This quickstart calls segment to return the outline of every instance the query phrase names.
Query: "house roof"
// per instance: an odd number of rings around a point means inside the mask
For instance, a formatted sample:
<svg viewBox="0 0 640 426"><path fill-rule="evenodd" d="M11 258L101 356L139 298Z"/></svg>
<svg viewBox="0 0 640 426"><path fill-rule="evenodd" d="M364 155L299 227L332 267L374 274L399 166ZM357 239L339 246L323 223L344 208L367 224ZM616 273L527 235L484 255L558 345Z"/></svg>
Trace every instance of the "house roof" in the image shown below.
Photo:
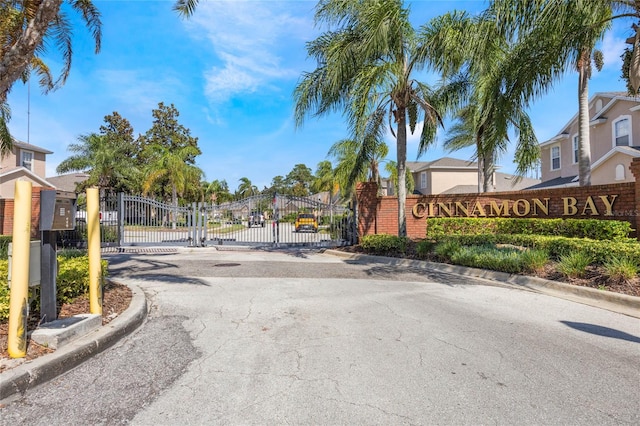
<svg viewBox="0 0 640 426"><path fill-rule="evenodd" d="M597 168L605 162L611 157L615 154L618 153L629 156L633 158L637 158L640 157L640 147L620 146L616 146L616 147L607 152L604 156L600 158L591 165L591 170L595 170Z"/></svg>
<svg viewBox="0 0 640 426"><path fill-rule="evenodd" d="M543 189L555 187L565 187L578 186L578 179L577 181L578 176L574 175L575 176L564 177L560 177L543 182L524 188L528 190L539 189Z"/></svg>
<svg viewBox="0 0 640 426"><path fill-rule="evenodd" d="M470 169L477 169L477 163L475 162L448 157L444 157L433 161L421 162L406 162L407 169L414 173L430 169L445 168Z"/></svg>
<svg viewBox="0 0 640 426"><path fill-rule="evenodd" d="M38 183L42 186L51 187L55 188L55 186L47 180L37 175L31 171L24 167L20 166L9 170L3 173L0 173L0 180L10 180L19 178L20 175L26 175L30 177L33 181Z"/></svg>
<svg viewBox="0 0 640 426"><path fill-rule="evenodd" d="M637 103L640 107L640 98L628 96L627 92L598 92L593 95L589 102L589 108L590 110L596 99L601 98L604 100L608 99L608 102L590 118L590 122L592 125L601 123L607 120L604 115L617 101L628 101ZM560 139L569 137L568 129L578 118L578 113L576 113L561 129L559 133L550 139L541 143L540 146L545 146L556 142Z"/></svg>
<svg viewBox="0 0 640 426"><path fill-rule="evenodd" d="M43 148L24 142L16 140L18 139L13 139L13 145L18 148L46 154L53 154L53 152Z"/></svg>
<svg viewBox="0 0 640 426"><path fill-rule="evenodd" d="M85 173L72 173L68 174L50 177L46 178L51 184L55 185L56 189L71 192L76 192L76 184L83 182L88 179L89 175Z"/></svg>

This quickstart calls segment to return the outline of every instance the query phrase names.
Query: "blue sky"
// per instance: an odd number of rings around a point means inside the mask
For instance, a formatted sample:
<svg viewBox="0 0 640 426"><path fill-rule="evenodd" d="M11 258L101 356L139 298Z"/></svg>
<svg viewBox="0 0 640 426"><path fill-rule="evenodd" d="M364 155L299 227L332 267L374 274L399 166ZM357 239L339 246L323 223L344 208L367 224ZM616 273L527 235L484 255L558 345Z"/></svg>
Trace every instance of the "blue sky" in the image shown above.
<svg viewBox="0 0 640 426"><path fill-rule="evenodd" d="M314 1L202 1L191 20L181 19L172 9L173 1L98 0L94 2L102 14L103 31L102 52L96 56L89 33L79 25L74 28L74 53L71 74L64 87L45 96L34 83L31 88L30 107L27 86L17 82L8 98L13 113L9 128L15 138L54 151L47 159L47 176L54 176L56 166L71 154L66 149L79 135L97 132L105 116L116 111L130 121L136 134L145 133L151 126L151 112L160 102L173 103L180 112L179 120L197 137L203 154L197 160L208 181L225 178L231 190L236 190L240 178L247 177L262 190L277 175L285 176L296 164L303 163L315 171L333 143L348 136L344 120L338 115L307 119L301 128L296 129L293 120L293 90L302 72L314 70L315 62L307 57L305 44L321 32L313 23ZM577 111L577 74L569 71L552 91L535 102L530 111L538 139L542 142L556 134ZM629 33L627 22L620 22L607 34L600 48L605 54L605 67L590 80L590 93L626 90L620 76L620 56ZM410 2L412 22L416 28L446 11L460 9L477 12L485 8L485 1L422 0ZM474 154L471 150L448 153L440 148L447 128L439 133L439 141L420 160L429 161L445 156L468 159ZM501 170L508 173L514 170L511 151L500 159ZM408 141L407 160L417 160L417 136ZM54 70L59 69L60 56L52 49L45 59ZM389 135L390 159L395 159L395 144ZM424 80L435 85L436 79L425 73Z"/></svg>

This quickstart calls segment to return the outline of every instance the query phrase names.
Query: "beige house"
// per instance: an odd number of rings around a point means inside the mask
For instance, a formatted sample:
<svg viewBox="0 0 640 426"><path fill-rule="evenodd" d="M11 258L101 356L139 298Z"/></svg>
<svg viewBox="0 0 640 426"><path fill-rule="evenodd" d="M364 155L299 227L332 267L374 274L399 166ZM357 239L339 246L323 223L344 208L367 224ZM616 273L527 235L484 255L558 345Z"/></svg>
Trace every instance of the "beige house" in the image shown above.
<svg viewBox="0 0 640 426"><path fill-rule="evenodd" d="M634 178L629 169L632 158L640 157L640 98L629 97L626 93L614 92L595 93L589 103L591 164L591 184L596 185L627 182L633 182ZM578 186L578 115L576 114L560 131L556 136L540 144L541 150L541 171L542 183L529 189Z"/></svg>
<svg viewBox="0 0 640 426"><path fill-rule="evenodd" d="M445 157L433 161L425 162L406 162L407 171L412 173L414 181L414 194L432 195L447 194L478 193L478 166L476 162L467 161L454 158ZM538 179L524 178L518 183L515 176L499 172L495 172L493 176L493 182L497 192L520 190L539 183ZM388 182L383 181L383 192L392 196L395 192Z"/></svg>
<svg viewBox="0 0 640 426"><path fill-rule="evenodd" d="M14 199L15 180L24 180L31 181L34 186L45 187L55 187L45 179L46 159L46 154L52 154L52 152L34 145L14 140L11 152L0 160L0 198L9 199Z"/></svg>

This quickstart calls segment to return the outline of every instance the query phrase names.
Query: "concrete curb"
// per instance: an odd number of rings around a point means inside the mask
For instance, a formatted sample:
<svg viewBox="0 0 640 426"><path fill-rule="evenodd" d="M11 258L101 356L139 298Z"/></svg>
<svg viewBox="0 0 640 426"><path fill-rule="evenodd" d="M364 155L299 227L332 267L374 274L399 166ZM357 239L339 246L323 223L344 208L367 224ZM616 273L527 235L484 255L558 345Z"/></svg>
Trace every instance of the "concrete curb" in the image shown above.
<svg viewBox="0 0 640 426"><path fill-rule="evenodd" d="M8 402L25 394L27 390L31 389L56 377L61 374L74 368L93 356L105 350L130 333L142 324L147 314L147 304L145 296L140 288L131 284L126 284L132 291L132 299L128 308L111 322L95 331L72 342L60 349L52 353L24 363L15 368L0 373L0 402Z"/></svg>
<svg viewBox="0 0 640 426"><path fill-rule="evenodd" d="M572 285L554 281L500 272L447 264L416 260L378 256L348 253L336 250L325 250L324 253L338 257L367 262L428 269L503 283L541 293L612 311L633 317L640 318L640 297L636 297L597 289Z"/></svg>

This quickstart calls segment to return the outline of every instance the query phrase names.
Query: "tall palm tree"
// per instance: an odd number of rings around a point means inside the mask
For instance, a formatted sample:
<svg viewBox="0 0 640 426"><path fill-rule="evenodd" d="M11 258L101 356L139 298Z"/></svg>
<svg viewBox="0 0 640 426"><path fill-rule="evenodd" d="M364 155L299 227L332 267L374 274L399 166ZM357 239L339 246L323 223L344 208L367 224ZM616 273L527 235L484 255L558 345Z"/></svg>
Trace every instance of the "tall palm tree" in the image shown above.
<svg viewBox="0 0 640 426"><path fill-rule="evenodd" d="M327 160L324 160L318 163L311 189L316 193L327 191L329 194L329 199L331 203L339 187L331 161Z"/></svg>
<svg viewBox="0 0 640 426"><path fill-rule="evenodd" d="M0 151L11 149L12 139L8 136L7 125L10 117L6 112L7 97L14 83L21 78L25 82L33 71L38 75L40 86L47 92L63 85L69 75L72 56L72 23L65 10L60 7L66 2L71 9L79 14L94 38L96 54L100 51L101 37L101 27L100 14L91 0L49 0L45 1L35 0L7 0L0 3L0 111ZM57 79L53 78L49 68L42 59L47 53L47 48L53 45L62 53L63 61L60 75Z"/></svg>
<svg viewBox="0 0 640 426"><path fill-rule="evenodd" d="M530 51L537 62L536 69L543 75L549 73L544 67L557 67L558 63L562 64L562 70L572 67L578 71L578 128L579 145L578 149L579 179L581 187L590 185L590 176L591 166L588 99L588 81L591 75L593 60L598 70L602 65L602 54L595 50L595 45L600 41L611 24L612 19L631 16L640 17L640 3L614 0L560 0L556 1L526 0L493 0L487 12L490 17L495 20L497 27L505 36L519 39L528 38L534 33L547 36L540 37L538 51ZM614 9L625 8L631 13L618 15L612 14ZM554 83L552 78L547 84Z"/></svg>
<svg viewBox="0 0 640 426"><path fill-rule="evenodd" d="M126 155L121 145L109 143L108 138L104 135L93 133L78 137L78 142L70 144L67 149L74 154L61 162L56 169L57 173L66 173L76 171L84 171L90 176L86 181L79 185L78 190L82 190L91 186L97 186L101 193L122 191L128 189L132 182L138 182L139 170L131 165L131 159Z"/></svg>
<svg viewBox="0 0 640 426"><path fill-rule="evenodd" d="M424 122L420 138L421 152L434 141L437 124L441 124L441 113L432 103L433 91L431 87L416 80L413 75L425 65L418 55L420 48L415 31L409 21L409 11L400 0L320 0L316 8L315 20L319 24L326 24L331 28L307 45L308 54L317 59L318 65L314 71L303 74L302 79L294 90L296 123L299 127L308 115L321 115L341 109L347 117L354 139L364 140L367 134L379 133L379 128L388 127L396 139L399 183L398 200L398 235L406 237L406 162L407 128L414 133L419 122Z"/></svg>
<svg viewBox="0 0 640 426"><path fill-rule="evenodd" d="M479 191L484 192L495 190L492 179L497 158L508 149L509 132L514 129L518 137L515 158L517 174L522 175L538 166L539 148L531 122L526 110L534 95L544 84L537 75L525 84L521 83L522 75L536 70L535 64L522 63L523 53L535 52L530 39L524 37L520 44L515 43L498 31L494 21L486 16L471 16L466 13L453 12L434 19L429 24L422 27L422 35L427 41L433 65L446 76L462 72L466 76L468 87L466 101L455 106L457 122L450 131L445 146L450 149L458 149L475 145L479 171Z"/></svg>

